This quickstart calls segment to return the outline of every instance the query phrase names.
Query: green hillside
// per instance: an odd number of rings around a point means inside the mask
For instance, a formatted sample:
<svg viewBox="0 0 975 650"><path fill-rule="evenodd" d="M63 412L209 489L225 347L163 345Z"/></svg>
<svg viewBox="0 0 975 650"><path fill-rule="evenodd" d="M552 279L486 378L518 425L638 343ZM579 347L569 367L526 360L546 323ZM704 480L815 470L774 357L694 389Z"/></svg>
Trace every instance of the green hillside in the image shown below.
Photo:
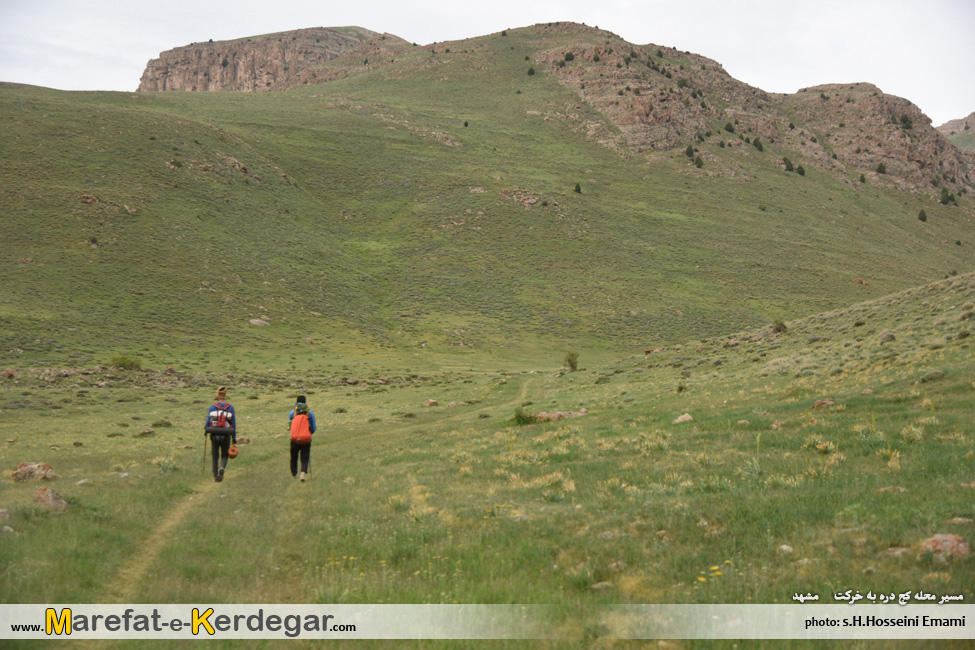
<svg viewBox="0 0 975 650"><path fill-rule="evenodd" d="M613 131L605 116L542 67L529 76L533 55L575 35L551 34L543 45L529 29L443 46L401 47L391 59L349 69L345 78L278 93L70 93L7 84L0 86L0 161L5 246L0 254L0 342L5 364L76 364L128 351L160 365L213 350L272 351L311 342L316 353L489 353L531 358L570 346L616 354L826 311L971 269L975 230L967 197L958 206L896 190L896 185L847 183L810 165L803 176L783 170L781 151L703 143L708 163L698 169L682 149L649 157L607 147L586 136L590 127ZM348 58L330 62L325 71L351 65Z"/></svg>
<svg viewBox="0 0 975 650"><path fill-rule="evenodd" d="M952 142L957 147L966 151L975 152L975 130L969 129L964 130L948 136L948 140Z"/></svg>

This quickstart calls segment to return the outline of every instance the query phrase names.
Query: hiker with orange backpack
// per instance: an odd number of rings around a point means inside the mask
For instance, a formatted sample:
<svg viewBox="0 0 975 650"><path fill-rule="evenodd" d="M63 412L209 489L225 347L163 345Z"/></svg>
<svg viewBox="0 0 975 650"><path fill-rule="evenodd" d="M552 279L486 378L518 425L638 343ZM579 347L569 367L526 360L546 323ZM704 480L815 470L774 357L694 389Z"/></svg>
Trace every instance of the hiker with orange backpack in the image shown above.
<svg viewBox="0 0 975 650"><path fill-rule="evenodd" d="M212 446L212 458L214 478L215 482L222 482L226 466L230 456L231 444L236 445L236 420L234 407L226 401L226 387L220 387L216 392L217 401L209 407L205 428L205 436L209 433Z"/></svg>
<svg viewBox="0 0 975 650"><path fill-rule="evenodd" d="M314 413L308 409L305 396L298 396L294 409L289 414L289 421L291 434L290 453L290 467L293 478L299 478L301 482L305 481L309 468L311 441L317 427ZM301 468L300 477L298 473L298 462L300 456Z"/></svg>

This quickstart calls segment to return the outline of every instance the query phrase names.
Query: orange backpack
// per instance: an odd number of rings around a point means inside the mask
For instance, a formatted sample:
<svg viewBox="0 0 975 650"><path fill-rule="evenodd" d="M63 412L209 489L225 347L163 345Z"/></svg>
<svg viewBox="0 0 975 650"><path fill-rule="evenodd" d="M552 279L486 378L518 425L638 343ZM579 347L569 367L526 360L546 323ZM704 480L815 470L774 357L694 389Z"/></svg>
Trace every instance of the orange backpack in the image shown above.
<svg viewBox="0 0 975 650"><path fill-rule="evenodd" d="M298 412L301 410L296 408L296 413L291 422L290 430L291 432L291 440L297 444L302 445L310 443L312 439L312 435L310 431L309 420L307 412Z"/></svg>

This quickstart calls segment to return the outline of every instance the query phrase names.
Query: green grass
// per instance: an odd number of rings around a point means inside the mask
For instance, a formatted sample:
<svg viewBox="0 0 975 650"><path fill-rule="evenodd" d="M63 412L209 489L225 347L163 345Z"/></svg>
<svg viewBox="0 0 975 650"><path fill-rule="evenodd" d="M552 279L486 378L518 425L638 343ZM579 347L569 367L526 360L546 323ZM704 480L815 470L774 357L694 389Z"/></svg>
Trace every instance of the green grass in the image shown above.
<svg viewBox="0 0 975 650"><path fill-rule="evenodd" d="M371 379L385 373L387 382L350 386L338 374L244 373L230 384L243 435L251 438L218 485L201 468L200 424L214 386L228 378L208 373L100 370L88 375L24 369L0 383L4 430L17 439L0 448L0 462L7 471L22 460L45 460L61 477L50 484L72 504L65 514L50 513L30 501L38 484L0 481L0 504L9 509L13 533L0 549L0 592L19 602L533 603L561 606L560 636L574 646L595 632L601 605L648 603L788 603L796 591L830 595L852 587L887 593L915 589L974 597L971 558L939 564L919 553L922 540L947 531L971 539L975 440L970 327L975 278L970 274L810 318L792 320L780 335L769 326L598 364L568 374L557 368L560 358L530 370L500 372L483 364L433 375L394 375L368 361L347 365L348 374ZM305 394L319 421L308 483L296 483L287 470L286 414L297 391ZM517 425L514 413L582 409L590 414L557 422ZM172 423L143 438L134 434L159 421ZM694 422L673 423L685 411Z"/></svg>
<svg viewBox="0 0 975 650"><path fill-rule="evenodd" d="M527 78L525 56L561 44L569 36L518 31L454 45L449 53L408 47L390 65L331 82L279 93L66 93L6 84L0 90L5 221L0 329L4 345L42 363L68 363L79 348L93 348L100 363L117 353L135 354L156 365L199 356L227 339L272 351L313 338L330 351L419 348L449 353L464 348L531 357L553 338L614 354L820 312L971 269L972 226L966 210L881 187L853 187L812 167L803 178L779 169L783 146L719 148L716 135L699 145L709 153L707 168L698 171L681 156L624 156L585 136L589 124L610 128L603 114L546 71ZM930 217L924 224L915 218L922 207Z"/></svg>
<svg viewBox="0 0 975 650"><path fill-rule="evenodd" d="M938 564L919 555L921 541L939 532L972 536L971 476L975 463L971 338L975 297L968 198L956 209L885 186L847 184L809 164L803 177L778 167L783 155L803 161L783 143L720 148L726 114L717 117L700 171L682 154L624 155L587 137L588 129L613 134L607 117L530 58L545 48L566 50L564 36L515 31L444 48L403 48L385 65L322 85L275 93L71 93L0 84L0 162L5 242L0 259L0 497L13 531L0 546L0 595L15 602L549 603L568 648L598 642L600 605L634 603L786 603L795 591L827 593L851 588L972 594L971 559ZM227 385L248 438L220 485L209 479L200 426L216 386ZM319 418L309 483L296 484L287 468L286 414L301 393ZM13 483L8 474L24 461L48 461L60 476L51 484L72 506L58 515L32 503L36 483ZM583 410L590 414L553 423L516 424L516 413ZM567 349L579 352L577 373L562 370Z"/></svg>

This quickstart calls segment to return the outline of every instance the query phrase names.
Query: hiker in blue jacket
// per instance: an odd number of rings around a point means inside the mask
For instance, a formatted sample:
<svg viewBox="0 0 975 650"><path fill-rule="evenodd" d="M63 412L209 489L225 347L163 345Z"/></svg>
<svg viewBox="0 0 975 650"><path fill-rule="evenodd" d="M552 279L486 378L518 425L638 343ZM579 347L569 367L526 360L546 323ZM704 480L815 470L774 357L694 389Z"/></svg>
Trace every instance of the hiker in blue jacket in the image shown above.
<svg viewBox="0 0 975 650"><path fill-rule="evenodd" d="M298 460L300 456L301 466L300 479L303 483L309 470L310 452L311 444L310 440L305 444L299 444L292 438L290 446L290 468L293 478L299 478L298 469ZM317 428L314 413L308 409L305 396L302 395L297 397L297 402L289 414L289 429L296 415L297 414L307 414L309 433L314 434Z"/></svg>
<svg viewBox="0 0 975 650"><path fill-rule="evenodd" d="M207 417L205 428L206 433L209 433L212 445L212 457L214 478L215 482L222 482L226 466L229 459L229 451L231 444L236 444L236 420L234 407L226 401L226 387L220 387L216 394L217 402L210 406Z"/></svg>

